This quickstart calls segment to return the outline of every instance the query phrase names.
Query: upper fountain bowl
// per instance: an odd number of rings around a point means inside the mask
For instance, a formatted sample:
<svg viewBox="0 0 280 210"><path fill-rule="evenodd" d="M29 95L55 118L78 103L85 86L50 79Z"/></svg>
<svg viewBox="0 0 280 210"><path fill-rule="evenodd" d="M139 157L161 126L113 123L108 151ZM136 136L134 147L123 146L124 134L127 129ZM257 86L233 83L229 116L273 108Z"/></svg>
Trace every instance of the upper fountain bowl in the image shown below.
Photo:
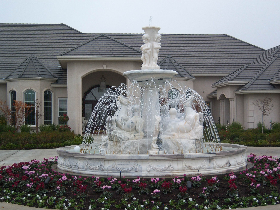
<svg viewBox="0 0 280 210"><path fill-rule="evenodd" d="M156 80L165 80L173 78L174 76L178 74L176 71L171 70L153 69L149 69L144 70L132 70L124 72L124 76L127 76L130 81L134 81L141 82L151 81L151 79Z"/></svg>

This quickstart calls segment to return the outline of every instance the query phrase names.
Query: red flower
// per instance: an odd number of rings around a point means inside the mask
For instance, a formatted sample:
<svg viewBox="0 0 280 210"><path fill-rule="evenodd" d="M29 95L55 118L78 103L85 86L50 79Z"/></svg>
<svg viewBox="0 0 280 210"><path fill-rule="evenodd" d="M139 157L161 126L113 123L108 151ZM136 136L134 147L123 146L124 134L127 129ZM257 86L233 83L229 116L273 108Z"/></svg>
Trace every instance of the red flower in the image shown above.
<svg viewBox="0 0 280 210"><path fill-rule="evenodd" d="M128 187L130 188L125 188L123 189L125 193L128 193L132 191L132 187Z"/></svg>
<svg viewBox="0 0 280 210"><path fill-rule="evenodd" d="M127 184L120 184L121 188L124 189L126 185Z"/></svg>
<svg viewBox="0 0 280 210"><path fill-rule="evenodd" d="M212 179L208 179L207 181L209 186L211 186L215 184L216 182L216 180Z"/></svg>
<svg viewBox="0 0 280 210"><path fill-rule="evenodd" d="M146 188L147 187L147 183L142 183L142 182L138 185L140 185L140 188Z"/></svg>
<svg viewBox="0 0 280 210"><path fill-rule="evenodd" d="M179 190L181 193L186 193L187 189L187 187L185 186L183 187L181 186L180 185Z"/></svg>
<svg viewBox="0 0 280 210"><path fill-rule="evenodd" d="M162 187L166 189L167 189L171 188L172 184L171 182L166 182L165 180L163 184L162 182Z"/></svg>

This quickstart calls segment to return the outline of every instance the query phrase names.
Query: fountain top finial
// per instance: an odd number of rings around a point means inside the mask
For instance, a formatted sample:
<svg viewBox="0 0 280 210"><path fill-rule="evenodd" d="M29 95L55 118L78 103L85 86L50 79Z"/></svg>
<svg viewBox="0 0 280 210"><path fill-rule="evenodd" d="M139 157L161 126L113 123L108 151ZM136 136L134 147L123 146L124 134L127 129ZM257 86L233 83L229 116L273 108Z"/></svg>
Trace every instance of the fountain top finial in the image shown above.
<svg viewBox="0 0 280 210"><path fill-rule="evenodd" d="M147 26L142 28L145 32L145 33L142 38L144 43L145 44L141 46L142 53L142 57L141 58L143 62L141 70L149 69L160 69L160 68L157 64L159 49L161 48L160 39L161 41L161 36L158 32L160 29L160 27L151 26Z"/></svg>

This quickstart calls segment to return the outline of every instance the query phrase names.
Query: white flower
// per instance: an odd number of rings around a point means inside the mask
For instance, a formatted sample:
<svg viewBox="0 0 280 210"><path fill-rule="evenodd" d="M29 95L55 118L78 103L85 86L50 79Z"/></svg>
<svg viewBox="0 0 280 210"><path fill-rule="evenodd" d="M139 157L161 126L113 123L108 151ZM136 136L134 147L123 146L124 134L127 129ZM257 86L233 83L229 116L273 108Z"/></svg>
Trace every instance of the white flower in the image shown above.
<svg viewBox="0 0 280 210"><path fill-rule="evenodd" d="M193 199L191 198L189 198L189 201L193 201Z"/></svg>
<svg viewBox="0 0 280 210"><path fill-rule="evenodd" d="M91 210L91 204L89 207L89 210Z"/></svg>
<svg viewBox="0 0 280 210"><path fill-rule="evenodd" d="M135 196L134 198L133 196L133 200L136 200Z"/></svg>

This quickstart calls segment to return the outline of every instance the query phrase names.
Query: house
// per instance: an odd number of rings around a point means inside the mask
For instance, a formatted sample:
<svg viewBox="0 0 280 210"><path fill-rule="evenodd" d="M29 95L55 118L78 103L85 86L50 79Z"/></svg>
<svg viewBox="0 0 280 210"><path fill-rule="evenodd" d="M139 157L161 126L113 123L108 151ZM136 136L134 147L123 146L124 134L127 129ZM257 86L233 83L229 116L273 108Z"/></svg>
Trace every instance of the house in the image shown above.
<svg viewBox="0 0 280 210"><path fill-rule="evenodd" d="M118 86L122 83L129 84L128 79L122 75L125 71L141 69L141 56L142 34L132 34L112 33L108 34L94 33L82 33L64 24L8 24L2 23L0 29L0 100L7 101L8 105L12 108L14 100L24 101L34 107L36 99L41 105L39 112L43 115L39 120L39 124L58 124L58 117L66 113L69 117L69 126L77 133L82 133L83 125L83 118L88 119L97 101L109 87ZM237 120L246 128L256 127L257 123L262 121L262 116L267 127L270 121L279 122L279 71L279 47L265 50L225 34L162 34L158 63L162 69L170 69L178 72L176 79L179 84L187 86L197 91L210 106L215 122L226 124ZM257 103L261 103L266 97L270 97L270 105L274 105L269 115L262 115ZM33 111L24 123L34 126L36 119Z"/></svg>

